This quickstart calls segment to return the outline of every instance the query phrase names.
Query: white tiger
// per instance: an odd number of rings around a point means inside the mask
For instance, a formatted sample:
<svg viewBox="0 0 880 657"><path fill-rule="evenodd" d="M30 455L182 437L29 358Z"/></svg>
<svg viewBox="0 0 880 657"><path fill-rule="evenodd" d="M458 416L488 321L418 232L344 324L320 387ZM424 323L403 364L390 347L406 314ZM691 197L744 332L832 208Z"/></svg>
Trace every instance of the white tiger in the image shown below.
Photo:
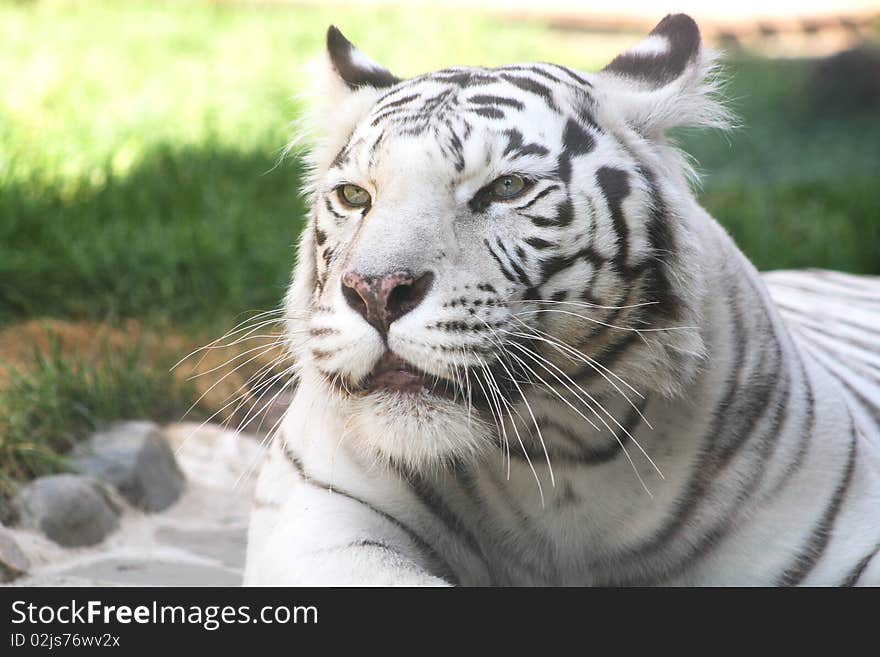
<svg viewBox="0 0 880 657"><path fill-rule="evenodd" d="M713 98L713 55L702 49L697 24L684 14L664 18L644 41L593 75L550 64L448 69L402 81L361 54L332 26L328 33L329 87L321 139L312 154L312 209L285 307L289 345L298 362L299 386L259 477L250 529L245 584L298 585L845 585L880 583L880 280L821 271L760 275L690 193L684 160L664 134L676 126L723 126L728 118Z"/></svg>

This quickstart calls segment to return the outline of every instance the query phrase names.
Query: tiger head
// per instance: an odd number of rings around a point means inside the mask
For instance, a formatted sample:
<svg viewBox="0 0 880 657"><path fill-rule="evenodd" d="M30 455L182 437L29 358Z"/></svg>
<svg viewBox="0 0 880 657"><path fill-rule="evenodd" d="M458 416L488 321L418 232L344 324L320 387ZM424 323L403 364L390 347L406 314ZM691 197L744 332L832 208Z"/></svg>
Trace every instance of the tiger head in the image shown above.
<svg viewBox="0 0 880 657"><path fill-rule="evenodd" d="M698 26L684 14L665 17L642 42L593 75L550 64L452 68L402 80L361 53L333 26L327 33L326 77L316 121L317 139L309 157L311 214L300 241L298 261L286 300L289 344L297 359L303 384L317 387L345 421L347 439L366 454L417 468L474 456L497 444L505 423L516 423L532 411L524 404L535 391L555 388L560 413L569 413L582 391L594 396L610 395L623 380L651 394L677 395L699 366L703 347L700 332L703 260L698 256L701 237L712 224L689 193L686 164L665 132L679 125L722 126L726 115L713 98L713 55L701 49Z"/></svg>

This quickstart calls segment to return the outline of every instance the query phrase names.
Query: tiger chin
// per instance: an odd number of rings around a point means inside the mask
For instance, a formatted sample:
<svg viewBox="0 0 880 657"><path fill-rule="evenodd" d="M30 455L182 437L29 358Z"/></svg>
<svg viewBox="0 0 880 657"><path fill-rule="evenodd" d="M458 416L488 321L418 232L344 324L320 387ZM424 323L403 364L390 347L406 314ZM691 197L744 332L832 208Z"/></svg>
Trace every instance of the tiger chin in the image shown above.
<svg viewBox="0 0 880 657"><path fill-rule="evenodd" d="M880 281L829 272L757 273L689 189L694 175L666 132L677 127L727 128L732 119L718 100L716 55L703 48L695 21L681 14L665 17L644 40L594 74L547 63L450 68L403 80L362 54L334 26L328 30L325 63L314 75L313 144L308 157L310 210L285 304L287 346L296 361L297 390L260 472L250 528L245 583L253 585L729 585L864 584L880 582L880 461L878 457Z"/></svg>

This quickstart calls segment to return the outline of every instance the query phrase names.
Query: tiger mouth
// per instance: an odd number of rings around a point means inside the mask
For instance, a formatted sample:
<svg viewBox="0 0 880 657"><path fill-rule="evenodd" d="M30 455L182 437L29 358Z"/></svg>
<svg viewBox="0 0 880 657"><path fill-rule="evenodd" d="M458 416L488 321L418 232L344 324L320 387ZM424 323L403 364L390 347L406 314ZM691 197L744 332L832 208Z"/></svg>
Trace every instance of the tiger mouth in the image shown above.
<svg viewBox="0 0 880 657"><path fill-rule="evenodd" d="M392 392L413 394L420 393L435 394L441 396L451 396L453 391L449 382L442 378L431 375L410 364L399 356L387 350L374 367L372 371L359 387L359 392L363 393L378 392Z"/></svg>
<svg viewBox="0 0 880 657"><path fill-rule="evenodd" d="M494 397L510 398L514 391L502 373L494 370L491 378L494 384L489 389L494 391L493 397L486 396L488 383L480 383L483 378L480 370L470 370L470 376L463 374L470 382L465 388L442 376L429 374L413 365L389 350L376 363L372 371L358 383L346 382L336 377L328 377L328 382L338 393L348 397L363 397L376 393L387 393L403 395L443 398L465 404L475 409L492 410ZM469 379L473 379L472 386Z"/></svg>

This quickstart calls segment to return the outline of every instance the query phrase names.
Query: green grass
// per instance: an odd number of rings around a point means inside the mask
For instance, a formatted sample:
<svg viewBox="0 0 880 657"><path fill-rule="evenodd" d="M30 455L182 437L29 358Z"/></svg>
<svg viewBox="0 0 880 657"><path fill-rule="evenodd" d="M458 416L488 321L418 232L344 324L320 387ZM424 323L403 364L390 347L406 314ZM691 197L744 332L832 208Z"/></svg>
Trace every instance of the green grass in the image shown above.
<svg viewBox="0 0 880 657"><path fill-rule="evenodd" d="M760 269L795 267L822 267L862 273L880 274L880 124L877 120L878 108L860 108L832 102L824 96L836 90L817 86L811 61L772 61L741 58L726 64L732 76L728 94L743 126L725 137L711 134L688 134L682 141L684 148L698 160L705 179L699 200L732 234L739 245Z"/></svg>
<svg viewBox="0 0 880 657"><path fill-rule="evenodd" d="M187 382L181 382L169 374L170 354L148 359L137 342L121 350L103 344L97 358L85 358L63 353L59 336L48 332L49 348L47 354L35 350L32 362L23 368L7 367L8 379L0 389L0 520L9 517L8 499L15 489L16 482L41 475L64 471L66 467L62 454L74 444L109 422L126 419L150 419L158 422L178 420L197 398L194 387ZM201 415L198 407L190 418Z"/></svg>

